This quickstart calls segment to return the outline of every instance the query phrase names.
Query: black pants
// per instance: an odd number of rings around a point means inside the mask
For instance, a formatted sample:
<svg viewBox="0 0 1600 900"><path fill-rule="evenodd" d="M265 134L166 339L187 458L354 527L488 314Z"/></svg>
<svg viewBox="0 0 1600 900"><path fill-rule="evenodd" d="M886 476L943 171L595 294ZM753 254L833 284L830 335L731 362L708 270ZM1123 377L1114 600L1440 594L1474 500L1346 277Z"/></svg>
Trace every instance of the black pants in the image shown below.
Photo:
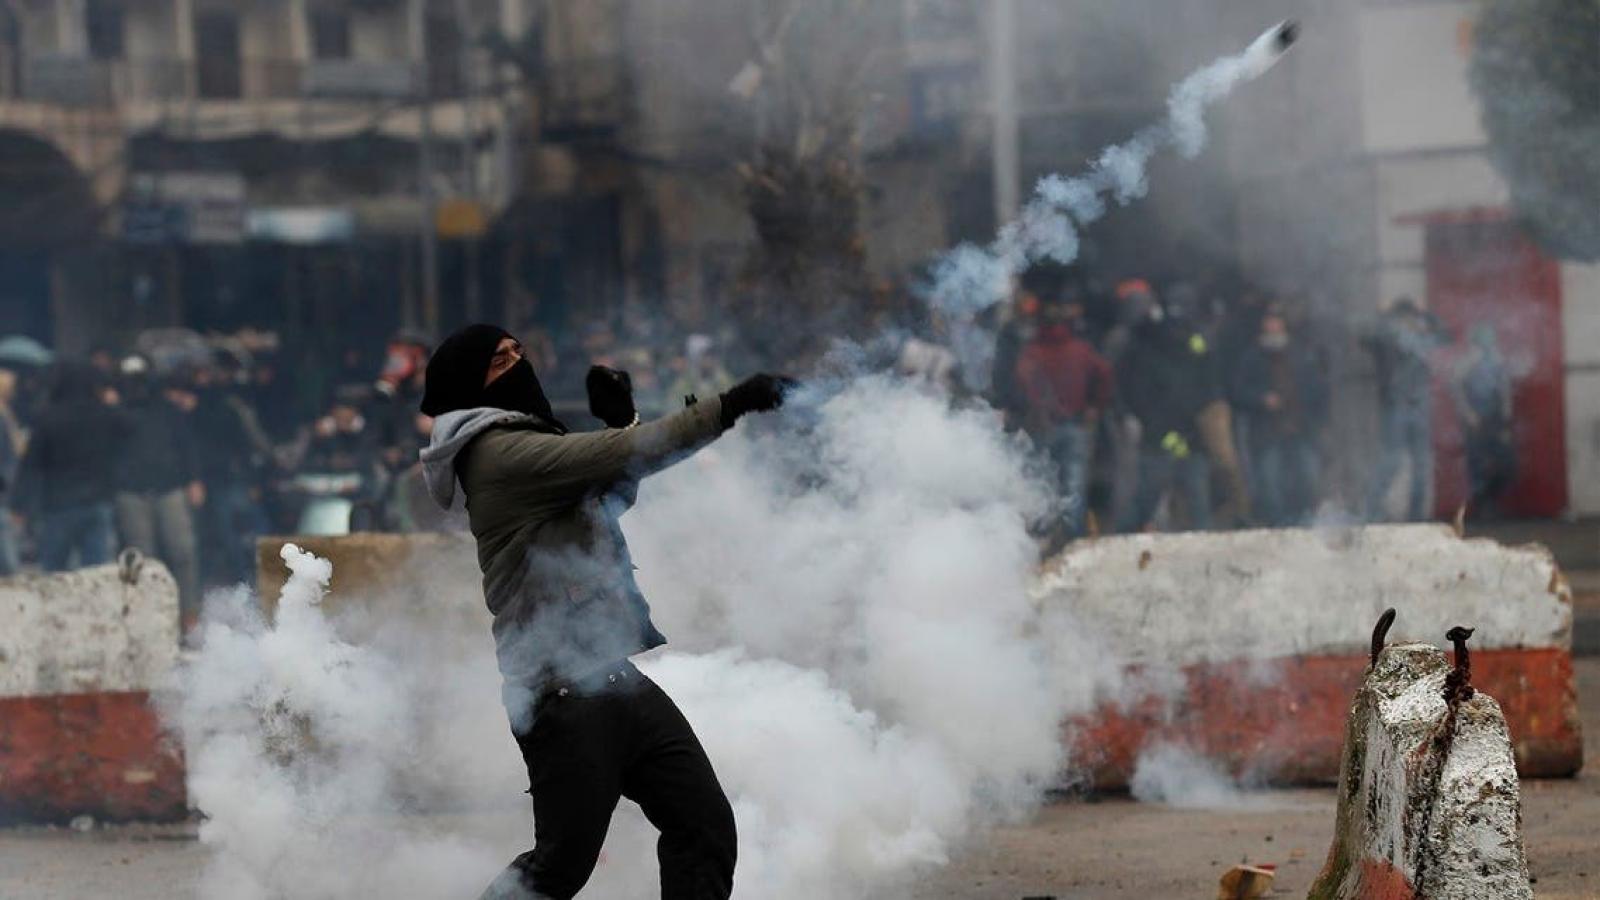
<svg viewBox="0 0 1600 900"><path fill-rule="evenodd" d="M550 692L541 700L529 732L515 735L529 772L535 819L535 849L518 856L483 899L572 898L588 880L594 868L619 797L632 799L659 831L658 854L663 900L724 900L730 896L736 857L736 831L731 807L694 732L670 697L628 662L602 674L591 688L569 686Z"/></svg>

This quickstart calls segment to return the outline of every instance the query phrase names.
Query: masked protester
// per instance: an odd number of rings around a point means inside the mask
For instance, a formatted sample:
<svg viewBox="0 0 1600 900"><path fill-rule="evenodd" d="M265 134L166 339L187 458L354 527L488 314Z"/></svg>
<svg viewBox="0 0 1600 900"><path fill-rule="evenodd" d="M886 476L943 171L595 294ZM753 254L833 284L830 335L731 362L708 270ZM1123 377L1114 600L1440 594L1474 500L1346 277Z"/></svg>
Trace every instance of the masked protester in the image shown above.
<svg viewBox="0 0 1600 900"><path fill-rule="evenodd" d="M1200 413L1221 396L1221 388L1208 342L1179 307L1161 304L1148 306L1143 320L1133 327L1128 344L1115 369L1116 382L1127 412L1138 420L1138 477L1132 505L1118 525L1121 531L1137 531L1150 526L1164 497L1172 495L1183 502L1190 530L1208 530L1211 524L1210 459L1200 431Z"/></svg>
<svg viewBox="0 0 1600 900"><path fill-rule="evenodd" d="M1015 376L1025 399L1025 426L1032 437L1047 449L1058 469L1058 486L1066 505L1063 526L1065 537L1074 538L1083 535L1094 437L1099 418L1109 406L1113 395L1112 368L1082 336L1082 302L1062 299L1044 306L1042 325L1036 336L1021 349Z"/></svg>
<svg viewBox="0 0 1600 900"><path fill-rule="evenodd" d="M1273 526L1301 524L1309 518L1318 500L1321 463L1318 454L1318 431L1328 412L1329 388L1319 356L1295 338L1281 312L1269 311L1261 317L1257 343L1242 353L1232 375L1231 397L1240 414L1248 448L1257 514L1262 524Z"/></svg>
<svg viewBox="0 0 1600 900"><path fill-rule="evenodd" d="M528 769L535 816L535 848L519 856L485 893L484 898L571 898L589 880L619 798L632 798L661 832L658 849L663 898L727 898L731 893L737 843L731 809L696 735L668 696L627 660L666 641L651 621L617 520L632 499L628 485L679 460L717 438L745 414L780 407L789 380L760 374L662 419L639 425L627 378L619 373L590 373L591 407L611 428L597 433L572 433L557 419L517 341L498 327L474 324L445 339L428 363L421 411L435 418L431 443L421 454L430 494L448 508L460 487L478 549L508 716Z"/></svg>

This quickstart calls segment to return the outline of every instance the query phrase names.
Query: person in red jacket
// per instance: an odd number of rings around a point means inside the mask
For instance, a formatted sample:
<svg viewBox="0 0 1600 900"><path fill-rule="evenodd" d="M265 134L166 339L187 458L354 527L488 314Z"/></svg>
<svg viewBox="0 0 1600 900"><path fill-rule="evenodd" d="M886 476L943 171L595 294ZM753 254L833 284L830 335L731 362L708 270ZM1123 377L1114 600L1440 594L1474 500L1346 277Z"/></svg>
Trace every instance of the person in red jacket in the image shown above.
<svg viewBox="0 0 1600 900"><path fill-rule="evenodd" d="M1060 490L1065 504L1064 529L1068 538L1082 535L1087 507L1086 493L1095 432L1100 415L1111 404L1113 381L1111 366L1082 335L1083 302L1072 295L1055 299L1041 308L1041 325L1036 335L1020 350L1016 366L1016 380L1025 404L1025 426L1034 439L1048 450L1057 466Z"/></svg>

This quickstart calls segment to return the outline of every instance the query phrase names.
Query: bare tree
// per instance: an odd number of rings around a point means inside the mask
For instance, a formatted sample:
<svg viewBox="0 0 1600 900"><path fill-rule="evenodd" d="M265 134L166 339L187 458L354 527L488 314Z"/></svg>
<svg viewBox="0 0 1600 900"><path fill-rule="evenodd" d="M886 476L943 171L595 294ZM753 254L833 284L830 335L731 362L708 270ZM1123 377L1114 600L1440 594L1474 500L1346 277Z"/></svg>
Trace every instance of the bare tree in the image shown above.
<svg viewBox="0 0 1600 900"><path fill-rule="evenodd" d="M869 290L860 220L863 195L861 122L898 32L900 5L879 0L757 0L751 22L752 57L729 87L751 103L755 135L750 158L737 165L757 241L746 258L741 281L748 300L742 311L749 334L769 345L761 349L777 360L792 360L816 354L830 336L852 334L860 325Z"/></svg>

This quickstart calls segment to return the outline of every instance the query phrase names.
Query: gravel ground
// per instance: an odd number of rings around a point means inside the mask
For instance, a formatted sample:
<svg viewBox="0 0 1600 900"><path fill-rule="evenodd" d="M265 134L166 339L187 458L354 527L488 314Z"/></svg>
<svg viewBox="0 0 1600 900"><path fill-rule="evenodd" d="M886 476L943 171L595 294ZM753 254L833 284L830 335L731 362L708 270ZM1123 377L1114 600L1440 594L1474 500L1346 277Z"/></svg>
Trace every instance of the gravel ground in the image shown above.
<svg viewBox="0 0 1600 900"><path fill-rule="evenodd" d="M1031 897L1083 900L1126 897L1155 898L1213 898L1218 878L1233 862L1246 861L1277 864L1279 894L1302 897L1325 857L1335 805L1333 790L1278 791L1252 797L1249 808L1226 811L1181 810L1135 803L1125 798L1064 801L1047 806L1028 824L997 830L943 870L918 882L907 896L931 900L1014 900ZM170 900L192 897L207 854L189 826L129 826L79 833L66 829L17 829L0 831L0 900ZM1538 897L1550 900L1600 900L1600 773L1590 771L1575 779L1523 784L1525 839ZM1585 727L1587 760L1600 760L1600 659L1578 660L1580 703ZM525 823L507 823L513 833L527 829Z"/></svg>

